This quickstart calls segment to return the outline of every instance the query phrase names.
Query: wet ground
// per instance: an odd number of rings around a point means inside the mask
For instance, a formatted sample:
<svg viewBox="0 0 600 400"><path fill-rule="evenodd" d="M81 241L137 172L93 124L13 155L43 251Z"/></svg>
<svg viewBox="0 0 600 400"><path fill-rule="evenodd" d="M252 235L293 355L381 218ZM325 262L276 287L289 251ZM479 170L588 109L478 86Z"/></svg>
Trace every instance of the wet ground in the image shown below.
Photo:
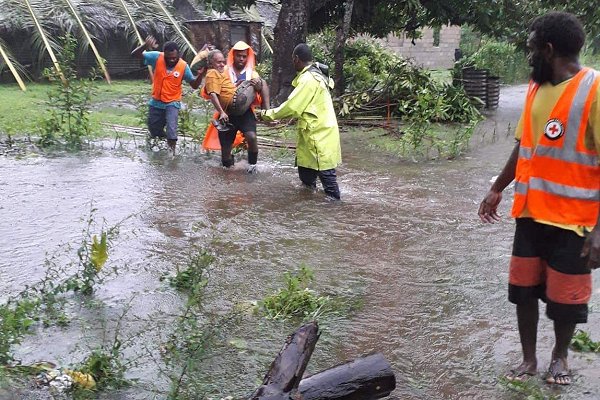
<svg viewBox="0 0 600 400"><path fill-rule="evenodd" d="M479 130L467 155L457 160L410 163L370 150L364 137L346 134L342 141L344 164L338 171L343 200L339 205L324 201L322 193L309 193L300 188L290 159L262 152L258 175L246 175L243 161L232 171L222 171L216 156L187 152L171 160L164 152L136 151L132 152L102 151L93 154L49 157L0 157L0 293L8 295L43 277L45 253L59 250L59 259L67 259L64 243L78 244L93 200L96 221L106 218L110 226L128 216L110 255L110 264L120 270L97 290L98 306L80 305L71 327L42 330L19 347L16 354L26 363L42 359L65 365L76 362L85 349L101 342L106 331L93 326L93 321L113 320L121 314L125 303L131 303L123 336L139 336L130 353L136 353L144 344L157 345L185 299L159 278L181 265L195 249L207 248L218 256L217 266L211 277L211 310L223 313L244 302L258 299L281 285L283 272L297 269L302 262L314 269L319 291L363 297L363 307L349 318L323 324L324 332L308 369L313 372L373 351L382 352L394 367L399 385L393 395L398 399L503 399L522 398L498 385L498 377L519 362L519 347L513 306L506 300L507 272L514 222L509 218L510 190L501 207L503 222L493 225L482 225L476 214L478 204L490 184L489 180L500 171L512 148L511 130L520 114L525 86L502 89L500 107ZM242 396L255 388L287 333L294 329L290 324L262 324L256 316L245 316L241 324L224 333L224 341L242 340L246 345L224 348L207 361L206 384L214 393ZM571 364L577 383L568 389L543 390L564 399L600 399L600 357L574 353ZM130 377L141 379L131 389L104 397L124 399L163 398L167 382L156 377L156 366L146 360L127 371ZM598 341L600 337L600 275L596 273L589 323L583 327ZM539 349L540 370L547 366L552 345L552 326L544 316L540 322ZM156 332L148 331L137 318L163 320Z"/></svg>

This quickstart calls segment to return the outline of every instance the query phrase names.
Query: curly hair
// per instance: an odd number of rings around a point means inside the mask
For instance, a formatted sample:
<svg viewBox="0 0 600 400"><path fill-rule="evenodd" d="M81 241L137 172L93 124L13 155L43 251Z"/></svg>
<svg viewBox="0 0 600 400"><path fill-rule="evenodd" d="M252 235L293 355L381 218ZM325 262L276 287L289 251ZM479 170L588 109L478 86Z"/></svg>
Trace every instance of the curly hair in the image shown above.
<svg viewBox="0 0 600 400"><path fill-rule="evenodd" d="M164 52L168 52L175 51L179 52L179 48L178 44L172 41L169 41L164 44L163 49Z"/></svg>
<svg viewBox="0 0 600 400"><path fill-rule="evenodd" d="M577 56L583 46L585 39L585 33L582 25L575 15L564 12L551 12L534 19L530 26L530 32L535 32L534 42L537 47L541 48L547 43L551 43L556 53L560 56L566 57Z"/></svg>

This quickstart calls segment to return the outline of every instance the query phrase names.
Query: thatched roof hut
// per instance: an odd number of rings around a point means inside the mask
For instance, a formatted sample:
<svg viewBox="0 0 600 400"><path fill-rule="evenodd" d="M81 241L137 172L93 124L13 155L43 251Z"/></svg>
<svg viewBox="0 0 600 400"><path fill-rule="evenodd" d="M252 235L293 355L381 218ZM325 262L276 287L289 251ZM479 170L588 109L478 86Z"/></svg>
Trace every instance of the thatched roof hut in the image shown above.
<svg viewBox="0 0 600 400"><path fill-rule="evenodd" d="M154 1L140 2L129 0L71 0L88 31L93 35L95 44L106 63L111 76L138 75L145 74L146 69L130 56L131 50L139 43L137 35L123 7L124 3L135 22L135 26L142 37L152 34L162 43L170 39L179 42L185 58L189 61L193 56L182 39L178 37L169 20L159 6ZM268 0L258 0L257 5L247 9L234 9L227 13L218 13L207 9L195 0L161 0L162 4L178 22L178 26L185 31L193 46L199 49L207 40L226 51L236 40L247 40L260 53L263 40L262 28L264 21L258 10L277 9L277 4ZM33 77L39 77L42 70L49 65L48 57L29 11L22 0L0 0L0 44L12 54L12 58L22 65ZM55 48L60 48L60 37L68 33L78 38L79 48L78 67L82 73L97 64L93 56L88 50L80 29L65 0L57 1L29 0L35 13ZM272 11L266 26L272 26ZM0 75L3 66L0 58Z"/></svg>

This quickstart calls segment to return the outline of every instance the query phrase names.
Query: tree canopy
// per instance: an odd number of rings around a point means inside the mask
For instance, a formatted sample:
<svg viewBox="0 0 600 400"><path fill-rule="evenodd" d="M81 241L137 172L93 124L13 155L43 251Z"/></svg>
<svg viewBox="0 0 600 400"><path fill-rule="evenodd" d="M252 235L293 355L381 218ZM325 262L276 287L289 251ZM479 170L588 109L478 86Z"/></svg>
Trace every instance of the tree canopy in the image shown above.
<svg viewBox="0 0 600 400"><path fill-rule="evenodd" d="M524 32L531 19L550 10L562 10L570 12L578 16L593 36L600 34L600 10L596 0L577 0L566 2L559 0L475 0L468 1L459 0L371 0L367 1L355 1L352 16L351 27L354 34L367 33L380 38L392 32L403 32L414 33L423 27L450 24L456 25L469 24L482 33L513 41L518 41L518 36ZM324 27L337 24L342 18L345 0L309 0L309 19L307 23L309 32L318 31ZM249 6L256 3L256 0L196 0L200 3L205 3L217 10L224 11L233 6Z"/></svg>

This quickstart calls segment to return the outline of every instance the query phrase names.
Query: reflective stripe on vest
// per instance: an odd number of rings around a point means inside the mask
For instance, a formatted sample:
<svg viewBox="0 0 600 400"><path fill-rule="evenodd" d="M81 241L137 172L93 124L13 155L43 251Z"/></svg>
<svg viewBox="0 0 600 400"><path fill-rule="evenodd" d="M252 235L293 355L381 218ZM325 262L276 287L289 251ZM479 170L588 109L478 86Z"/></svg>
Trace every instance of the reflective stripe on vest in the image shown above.
<svg viewBox="0 0 600 400"><path fill-rule="evenodd" d="M515 188L515 200L512 212L513 217L519 217L526 207L532 217L559 223L593 226L597 222L600 197L600 174L599 157L595 150L588 150L584 144L591 105L594 100L600 84L600 78L594 70L583 68L569 83L550 114L548 124L556 119L557 126L545 125L563 129L562 135L551 136L547 129L536 146L533 142L534 138L531 122L531 109L539 86L533 83L529 86L525 108L523 130L517 165Z"/></svg>
<svg viewBox="0 0 600 400"><path fill-rule="evenodd" d="M567 122L563 147L555 147L540 145L537 146L535 151L537 155L559 159L583 165L594 166L598 166L598 156L595 154L589 154L576 151L577 142L582 125L582 120L585 104L588 97L596 76L595 71L591 69L587 71L578 88L572 103Z"/></svg>
<svg viewBox="0 0 600 400"><path fill-rule="evenodd" d="M181 100L182 94L182 81L185 73L186 63L184 60L180 59L173 69L169 72L167 69L164 53L161 53L157 60L155 68L152 95L152 97L157 100L167 103Z"/></svg>
<svg viewBox="0 0 600 400"><path fill-rule="evenodd" d="M529 179L529 183L515 182L515 192L521 194L526 195L529 188L542 191L563 197L575 199L594 201L600 201L600 190L587 189L564 185L538 178L533 177Z"/></svg>

